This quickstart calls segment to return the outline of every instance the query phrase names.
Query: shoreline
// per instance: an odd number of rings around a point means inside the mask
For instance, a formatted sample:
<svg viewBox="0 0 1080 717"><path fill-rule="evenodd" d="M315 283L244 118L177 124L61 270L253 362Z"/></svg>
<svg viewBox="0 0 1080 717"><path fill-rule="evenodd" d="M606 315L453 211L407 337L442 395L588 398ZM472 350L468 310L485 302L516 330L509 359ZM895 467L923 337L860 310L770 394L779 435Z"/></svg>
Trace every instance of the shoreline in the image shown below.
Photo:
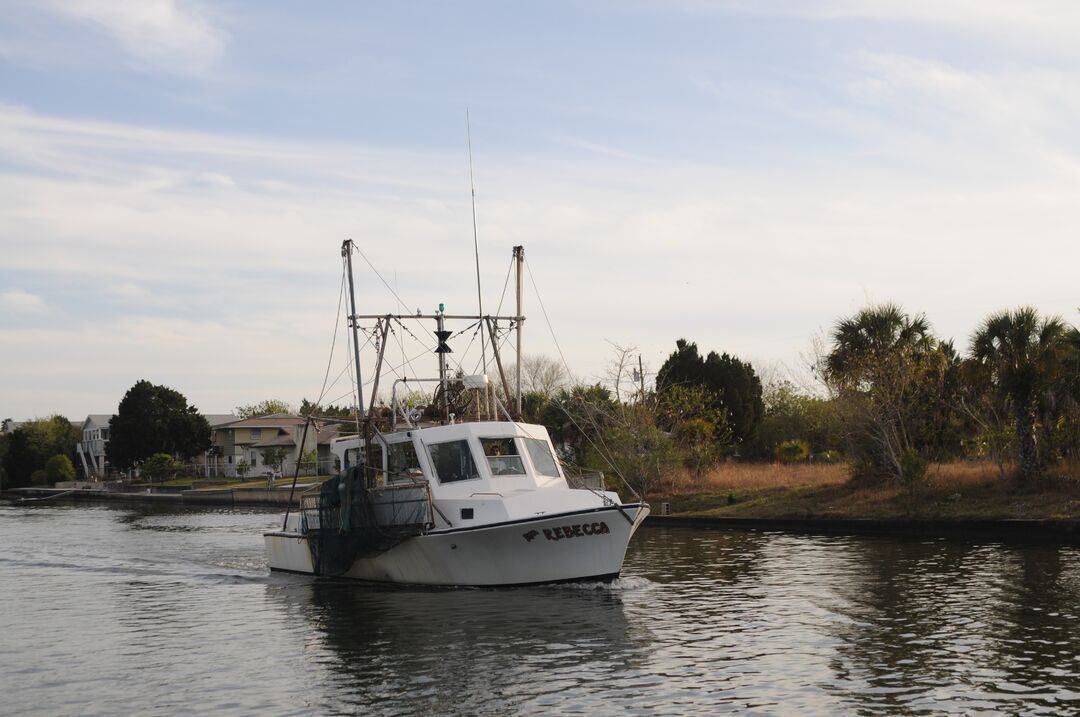
<svg viewBox="0 0 1080 717"><path fill-rule="evenodd" d="M1054 542L1061 544L1080 544L1080 519L1007 518L1003 519L965 518L938 518L756 517L683 515L664 515L652 514L645 520L645 524L654 527L689 527L720 530L753 530L825 535L880 535L937 538ZM199 506L260 507L287 508L290 489L234 488L146 492L113 492L98 490L41 488L19 488L3 492L2 497L19 503L38 504L51 501L145 503ZM298 508L301 489L293 497L293 506Z"/></svg>
<svg viewBox="0 0 1080 717"><path fill-rule="evenodd" d="M651 526L690 527L720 530L748 530L823 535L875 535L918 538L970 539L1017 542L1049 542L1072 545L1080 544L1080 520L1066 519L921 519L902 518L890 519L866 518L760 518L650 515L644 523Z"/></svg>
<svg viewBox="0 0 1080 717"><path fill-rule="evenodd" d="M124 502L169 503L176 505L213 505L251 507L264 506L284 508L289 504L290 488L277 488L270 490L263 488L230 488L171 491L158 489L139 492L121 492L101 490L42 488L17 488L2 492L1 496L7 500L15 499L13 504L55 501L92 502ZM293 497L293 507L299 507L301 493L307 488L306 483L302 488L299 484Z"/></svg>

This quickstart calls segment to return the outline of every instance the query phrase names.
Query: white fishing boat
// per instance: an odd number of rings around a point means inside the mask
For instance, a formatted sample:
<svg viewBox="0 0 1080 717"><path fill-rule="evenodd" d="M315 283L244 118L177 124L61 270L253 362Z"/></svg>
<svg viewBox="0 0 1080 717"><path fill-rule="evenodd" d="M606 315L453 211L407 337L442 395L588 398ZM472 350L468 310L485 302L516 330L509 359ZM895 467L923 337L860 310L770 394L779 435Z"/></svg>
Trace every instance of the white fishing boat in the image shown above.
<svg viewBox="0 0 1080 717"><path fill-rule="evenodd" d="M378 353L368 409L360 395L359 434L335 440L334 450L345 471L300 498L300 509L286 513L282 529L264 534L268 563L273 570L392 583L446 586L505 586L574 581L611 580L619 575L630 538L649 513L649 506L640 500L623 504L618 494L567 475L544 426L521 422L520 383L512 394L499 353L500 327L517 332L520 359L522 249L516 246L518 312L513 316L448 316L441 309L433 314L357 315L352 290L351 241L342 245L349 278L353 347L360 346L355 335L360 321L373 320ZM397 378L389 406L377 406L379 378L391 327L414 321L434 321L439 378ZM448 321L467 320L490 336L495 366L503 389L501 398L486 374L451 377L446 366ZM436 384L432 405L425 409L409 408L395 396L399 385L413 386L426 380ZM358 348L355 357L357 386L363 386Z"/></svg>

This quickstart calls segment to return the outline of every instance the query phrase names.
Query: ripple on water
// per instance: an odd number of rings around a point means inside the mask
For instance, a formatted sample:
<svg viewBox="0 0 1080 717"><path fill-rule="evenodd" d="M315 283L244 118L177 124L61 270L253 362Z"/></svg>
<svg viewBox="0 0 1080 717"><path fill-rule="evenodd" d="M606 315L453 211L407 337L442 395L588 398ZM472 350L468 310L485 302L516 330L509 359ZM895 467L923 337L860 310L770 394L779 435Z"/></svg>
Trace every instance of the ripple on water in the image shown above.
<svg viewBox="0 0 1080 717"><path fill-rule="evenodd" d="M648 528L642 529L628 550L624 576L610 583L590 582L506 590L411 590L267 573L260 532L278 524L279 516L268 512L100 506L0 506L0 673L8 677L4 712L18 714L100 713L253 715L270 714L853 714L1075 714L1080 704L1080 638L1076 617L1080 594L1080 558L1073 548Z"/></svg>

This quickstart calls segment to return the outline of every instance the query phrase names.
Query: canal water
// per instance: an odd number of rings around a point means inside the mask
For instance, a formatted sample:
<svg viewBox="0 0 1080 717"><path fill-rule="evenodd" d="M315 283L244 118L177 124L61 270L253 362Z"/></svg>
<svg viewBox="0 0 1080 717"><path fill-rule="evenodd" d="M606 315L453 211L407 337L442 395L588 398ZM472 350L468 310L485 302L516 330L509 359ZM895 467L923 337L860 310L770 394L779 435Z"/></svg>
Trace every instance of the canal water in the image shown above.
<svg viewBox="0 0 1080 717"><path fill-rule="evenodd" d="M398 590L267 573L260 532L278 525L277 515L255 511L43 504L35 507L0 505L0 713L14 715L447 715L566 714L599 715L852 715L981 714L1070 715L1080 713L1080 554L1077 548L876 537L820 537L763 532L644 527L630 544L623 578L611 585L588 584L505 590Z"/></svg>

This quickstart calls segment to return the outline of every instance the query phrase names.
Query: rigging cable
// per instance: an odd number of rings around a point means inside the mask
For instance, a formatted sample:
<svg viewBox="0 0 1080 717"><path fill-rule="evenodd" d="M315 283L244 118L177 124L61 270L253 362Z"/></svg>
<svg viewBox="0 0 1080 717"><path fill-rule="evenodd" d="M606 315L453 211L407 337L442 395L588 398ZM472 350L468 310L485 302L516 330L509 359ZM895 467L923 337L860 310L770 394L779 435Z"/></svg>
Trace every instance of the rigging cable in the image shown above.
<svg viewBox="0 0 1080 717"><path fill-rule="evenodd" d="M588 417L589 422L596 431L596 435L603 447L597 445L595 441L581 427L575 418L561 401L555 398L557 404L578 430L608 464L627 488L640 498L638 492L629 482L615 464L611 457L612 453L604 441L599 427L592 418ZM570 369L552 326L542 299L529 265L525 264L536 296L549 331L566 371L570 374Z"/></svg>
<svg viewBox="0 0 1080 717"><path fill-rule="evenodd" d="M397 293L386 281L359 247L354 243L352 246L359 255L365 261L387 289L389 290L402 305L408 306L409 304L403 301Z"/></svg>
<svg viewBox="0 0 1080 717"><path fill-rule="evenodd" d="M335 313L334 328L329 358L323 383L316 404L320 406L328 388L327 384L329 377L335 349L339 326L338 322L341 312L341 308L345 290L346 280L344 266L343 267L342 276L337 309ZM337 379L333 382L336 383Z"/></svg>
<svg viewBox="0 0 1080 717"><path fill-rule="evenodd" d="M478 249L478 240L476 212L475 184L473 170L473 159L471 143L471 126L468 109L466 109L467 131L467 141L469 160L470 186L471 195L472 217L474 240L474 249L476 269L478 303L479 315L483 316L479 258ZM483 373L486 373L487 366L486 359L486 350L484 337L481 332L481 352L483 364Z"/></svg>
<svg viewBox="0 0 1080 717"><path fill-rule="evenodd" d="M346 283L345 267L343 263L342 276L337 308L334 319L334 329L328 362L323 384L315 405L320 405L325 395L335 349L338 330L338 320L344 295ZM306 440L308 427L311 421L310 414L306 420L300 446L300 453L297 458L293 479L291 484L289 498L283 523L282 530L286 530L296 488L303 451Z"/></svg>

